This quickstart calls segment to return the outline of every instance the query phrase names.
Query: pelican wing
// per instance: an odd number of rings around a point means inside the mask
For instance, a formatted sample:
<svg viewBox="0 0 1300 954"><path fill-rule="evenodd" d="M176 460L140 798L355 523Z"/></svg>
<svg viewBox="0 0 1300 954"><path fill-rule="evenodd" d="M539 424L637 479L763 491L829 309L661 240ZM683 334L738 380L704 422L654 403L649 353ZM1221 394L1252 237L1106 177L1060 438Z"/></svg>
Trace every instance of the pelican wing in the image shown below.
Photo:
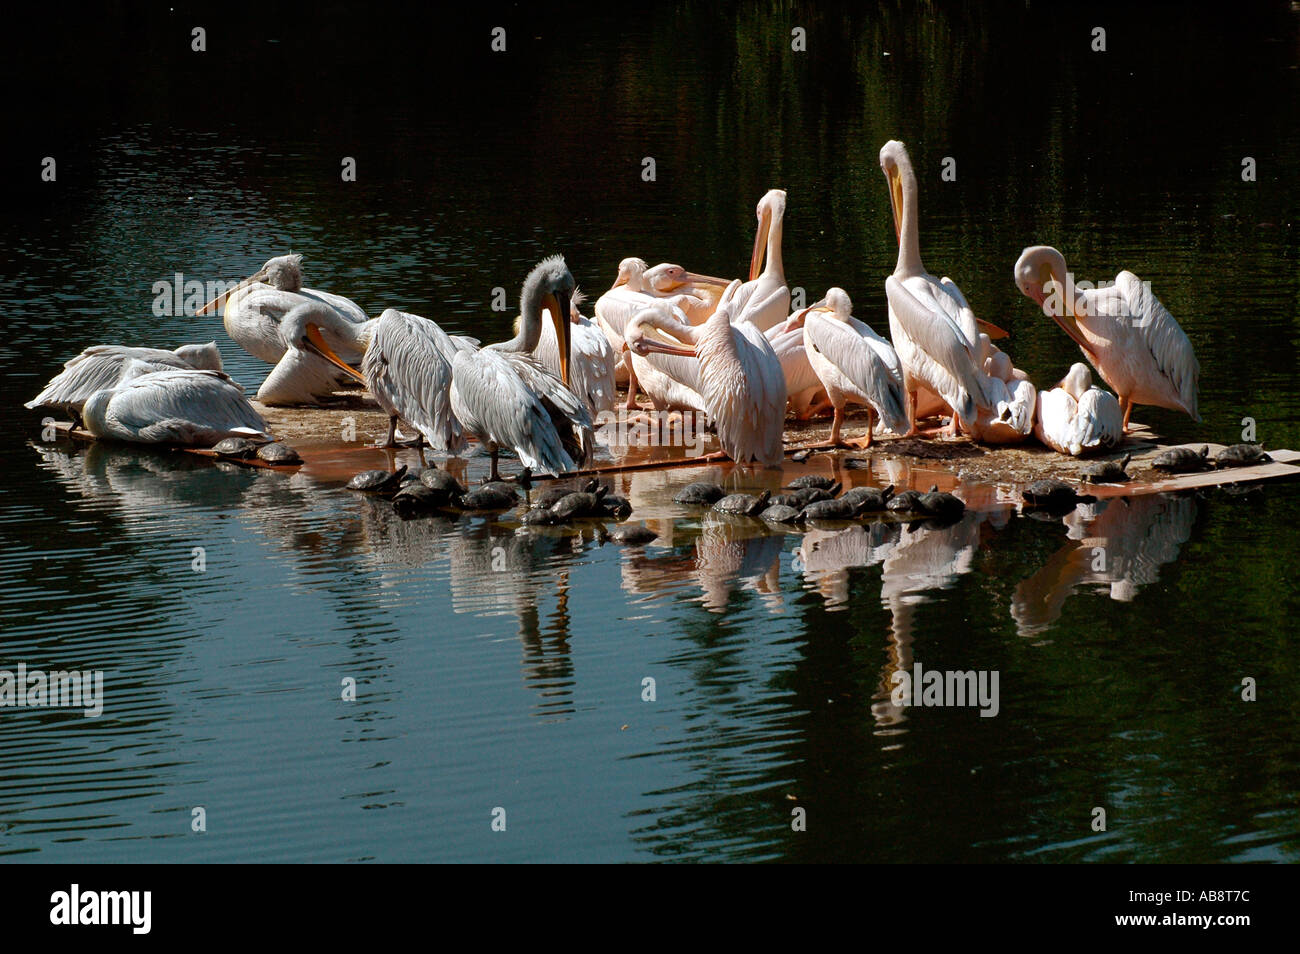
<svg viewBox="0 0 1300 954"><path fill-rule="evenodd" d="M938 284L948 295L936 294L934 299L960 329L974 352L978 354L980 333L977 320L969 304L956 284L949 277L945 276L940 279Z"/></svg>
<svg viewBox="0 0 1300 954"><path fill-rule="evenodd" d="M807 317L804 328L805 346L821 357L817 367L828 392L837 391L871 407L879 414L886 427L896 432L907 431L906 396L897 357L888 345L880 341L893 357L892 365L863 332L871 333L865 324L850 318L848 323L814 311Z"/></svg>
<svg viewBox="0 0 1300 954"><path fill-rule="evenodd" d="M47 407L63 407L79 411L89 397L97 391L114 386L119 380L122 370L130 360L143 361L156 370L193 368L191 364L173 352L161 349L98 345L87 348L64 364L64 370L54 377L36 397L24 405L28 408Z"/></svg>
<svg viewBox="0 0 1300 954"><path fill-rule="evenodd" d="M1111 393L1094 386L1086 391L1078 401L1075 429L1076 442L1084 450L1115 446L1123 439L1122 420L1123 415L1117 400Z"/></svg>
<svg viewBox="0 0 1300 954"><path fill-rule="evenodd" d="M618 361L617 354L603 330L589 319L583 318L571 325L570 377L572 390L586 401L588 409L593 416L603 411L612 411L617 400L615 374ZM559 349L553 322L548 319L541 322L541 333L532 357L556 375L560 374Z"/></svg>
<svg viewBox="0 0 1300 954"><path fill-rule="evenodd" d="M1146 345L1160 374L1168 380L1183 407L1196 421L1200 421L1198 409L1198 385L1200 368L1189 339L1177 321L1150 290L1149 286L1129 271L1121 271L1117 277L1115 287L1122 295L1135 328Z"/></svg>
<svg viewBox="0 0 1300 954"><path fill-rule="evenodd" d="M303 288L299 291L303 296L315 299L328 305L349 321L360 324L367 321L367 315L357 304L346 297L314 289Z"/></svg>
<svg viewBox="0 0 1300 954"><path fill-rule="evenodd" d="M243 389L222 372L199 370L167 370L139 375L114 388L99 392L87 402L87 428L96 436L150 443L161 443L209 445L231 434L265 434L266 423L244 396Z"/></svg>
<svg viewBox="0 0 1300 954"><path fill-rule="evenodd" d="M923 353L938 365L949 379L947 393L939 393L964 421L975 421L978 407L992 405L984 392L982 376L977 368L971 346L958 325L948 314L927 308L899 281L892 275L886 279L887 298L902 329Z"/></svg>
<svg viewBox="0 0 1300 954"><path fill-rule="evenodd" d="M362 367L370 391L390 415L397 415L417 429L435 451L458 454L464 445L461 427L451 409L450 392L453 357L463 349L435 323L418 316L389 309L383 313L371 332Z"/></svg>

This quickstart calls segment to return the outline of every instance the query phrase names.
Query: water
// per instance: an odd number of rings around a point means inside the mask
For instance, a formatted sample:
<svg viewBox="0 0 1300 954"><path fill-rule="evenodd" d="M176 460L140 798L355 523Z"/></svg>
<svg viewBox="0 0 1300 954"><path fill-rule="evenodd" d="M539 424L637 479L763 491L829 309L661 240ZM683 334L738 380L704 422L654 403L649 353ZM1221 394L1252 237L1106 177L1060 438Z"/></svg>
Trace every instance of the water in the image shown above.
<svg viewBox="0 0 1300 954"><path fill-rule="evenodd" d="M0 855L36 861L245 860L1295 860L1300 777L1295 656L1297 487L1116 502L1054 522L983 510L946 529L774 535L669 504L692 470L628 475L619 487L664 536L642 553L564 534L527 541L483 518L409 521L331 485L144 451L41 443L37 416L19 408L67 357L93 342L173 345L215 337L233 376L254 389L267 369L227 340L217 320L152 315L156 280L243 278L274 253L302 251L309 284L351 295L373 314L393 305L490 340L504 336L509 319L488 309L493 287L510 293L542 254L563 250L580 284L599 292L625 254L727 275L747 263L757 200L768 187L787 189L786 273L812 297L842 284L863 320L885 329L883 282L896 254L877 151L886 138L903 138L920 170L922 251L929 268L957 280L980 316L1011 330L1010 353L1042 385L1057 380L1078 352L1013 286L1010 267L1025 244L1057 244L1081 278L1104 279L1127 267L1150 282L1193 341L1202 365L1202 426L1161 411L1138 412L1171 439L1234 441L1248 415L1269 447L1297 446L1297 19L1282 5L1225 22L1106 12L1109 52L1087 49L1093 18L1031 9L993 16L957 5L845 14L679 3L642 18L511 12L507 55L488 51L491 13L446 22L403 13L343 28L306 8L264 24L209 22L209 53L190 53L188 21L109 11L80 29L52 23L8 61L19 141L58 158L58 183L37 187L29 156L3 222L4 402L13 412L0 492L1 667L103 669L105 714L7 708L0 717ZM888 676L919 661L925 668L998 671L1001 711L895 707ZM49 44L69 63L53 80L38 70ZM791 25L808 29L808 53L789 51ZM358 182L339 181L341 157L357 158ZM1258 159L1258 182L1240 181L1242 156ZM957 159L957 181L939 181L942 157ZM1107 808L1107 832L1091 831L1093 807ZM794 807L807 809L808 831L790 830ZM1242 679L1256 680L1258 702L1241 701ZM641 180L643 157L656 158L657 181ZM190 831L199 805L208 831Z"/></svg>

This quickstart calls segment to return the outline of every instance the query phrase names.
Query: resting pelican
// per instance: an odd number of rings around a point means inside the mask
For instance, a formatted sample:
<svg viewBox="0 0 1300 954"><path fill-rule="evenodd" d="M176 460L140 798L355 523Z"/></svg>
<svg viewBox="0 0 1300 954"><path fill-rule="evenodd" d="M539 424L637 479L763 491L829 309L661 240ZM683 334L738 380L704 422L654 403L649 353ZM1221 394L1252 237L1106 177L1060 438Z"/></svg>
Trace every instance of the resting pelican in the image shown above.
<svg viewBox="0 0 1300 954"><path fill-rule="evenodd" d="M724 453L739 463L754 461L763 466L778 466L783 458L782 435L787 394L780 363L766 338L758 328L746 321L733 321L740 281L734 281L727 287L713 316L700 327L679 323L667 312L657 309L640 312L629 330L628 347L642 354L652 351L698 359L700 392ZM646 334L647 327L663 331L688 345L674 345Z"/></svg>
<svg viewBox="0 0 1300 954"><path fill-rule="evenodd" d="M222 360L214 340L204 345L183 345L173 350L107 345L98 345L87 348L64 364L64 370L50 380L42 392L23 406L31 409L45 407L60 409L71 415L75 424L79 422L82 409L87 399L98 390L115 386L130 361L137 361L149 365L152 370L164 370L168 368L222 371Z"/></svg>
<svg viewBox="0 0 1300 954"><path fill-rule="evenodd" d="M1197 388L1200 368L1191 344L1181 327L1145 284L1130 272L1121 270L1112 286L1081 291L1075 288L1062 254L1051 246L1026 247L1016 264L1014 273L1017 287L1040 306L1075 341L1106 383L1116 391L1122 411L1122 426L1126 433L1134 404L1150 405L1183 411L1199 423ZM1043 290L1049 279L1057 284L1050 298Z"/></svg>
<svg viewBox="0 0 1300 954"><path fill-rule="evenodd" d="M666 331L682 343L690 338L692 327L680 311L661 303L637 312L626 328L626 353L639 387L649 398L656 411L688 410L707 414L707 405L701 391L699 363L694 358L672 353L664 353L643 347L633 347L631 343L640 341L651 329Z"/></svg>
<svg viewBox="0 0 1300 954"><path fill-rule="evenodd" d="M1034 432L1041 442L1061 453L1076 457L1091 450L1113 446L1123 440L1122 413L1118 402L1112 394L1092 385L1090 372L1084 363L1075 363L1062 381L1053 389L1039 394Z"/></svg>
<svg viewBox="0 0 1300 954"><path fill-rule="evenodd" d="M979 339L983 358L983 372L987 376L986 389L993 400L993 407L981 410L972 429L973 436L982 442L996 444L1022 443L1033 431L1036 416L1037 392L1025 373L1013 366L1009 356L994 345L987 334L980 333Z"/></svg>
<svg viewBox="0 0 1300 954"><path fill-rule="evenodd" d="M892 346L864 323L853 317L851 300L843 288L831 287L823 300L809 310L804 322L803 336L808 359L825 388L835 411L829 445L840 446L846 404L850 402L868 406L868 421L861 447L870 447L872 434L872 417L878 417L887 429L902 433L907 429L906 398L899 358Z"/></svg>
<svg viewBox="0 0 1300 954"><path fill-rule="evenodd" d="M512 449L531 471L558 474L577 469L589 460L594 444L592 422L584 402L569 389L570 333L569 308L575 284L562 256L554 254L535 266L526 278L521 293L521 324L514 338L476 351L461 351L454 357L451 393L451 408L466 432L477 435L491 452L491 479L498 479L498 449L503 446ZM544 309L551 315L559 344L560 378L555 376L532 357L539 341Z"/></svg>
<svg viewBox="0 0 1300 954"><path fill-rule="evenodd" d="M806 316L811 309L805 308L764 332L780 362L786 382L789 408L797 420L806 420L830 408L828 396L808 357L803 332Z"/></svg>
<svg viewBox="0 0 1300 954"><path fill-rule="evenodd" d="M223 322L229 336L247 352L270 364L277 364L285 354L285 347L278 329L279 323L289 311L306 300L315 300L331 307L346 321L352 324L362 324L367 320L365 312L348 298L302 287L301 254L290 254L269 259L260 270L225 293L218 296L198 310L197 315L203 315L225 303ZM335 342L333 349L348 363L360 362L360 352L350 348L345 340Z"/></svg>
<svg viewBox="0 0 1300 954"><path fill-rule="evenodd" d="M616 371L620 357L601 328L580 312L579 306L586 297L575 288L570 304L571 342L572 353L570 367L573 391L583 398L593 419L602 412L612 412L616 404ZM541 333L533 357L557 376L561 373L559 346L552 320L541 322Z"/></svg>
<svg viewBox="0 0 1300 954"><path fill-rule="evenodd" d="M782 250L783 222L786 205L786 193L779 189L772 189L763 196L756 208L758 224L751 260L749 279L734 297L737 316L764 331L785 320L790 310L790 295L783 268Z"/></svg>
<svg viewBox="0 0 1300 954"><path fill-rule="evenodd" d="M917 433L917 390L922 384L943 399L955 411L947 433L956 437L962 421L974 423L980 409L993 406L981 380L978 349L979 326L964 296L950 278L937 279L923 268L919 251L919 223L917 181L903 143L890 140L880 151L880 163L888 184L899 249L895 271L886 281L891 337L902 365L911 421L908 437Z"/></svg>
<svg viewBox="0 0 1300 954"><path fill-rule="evenodd" d="M97 438L141 443L210 446L229 436L268 437L265 422L244 396L244 389L220 371L169 369L156 372L148 363L131 361L123 371L122 379L114 386L97 391L84 403L83 416L87 430Z"/></svg>

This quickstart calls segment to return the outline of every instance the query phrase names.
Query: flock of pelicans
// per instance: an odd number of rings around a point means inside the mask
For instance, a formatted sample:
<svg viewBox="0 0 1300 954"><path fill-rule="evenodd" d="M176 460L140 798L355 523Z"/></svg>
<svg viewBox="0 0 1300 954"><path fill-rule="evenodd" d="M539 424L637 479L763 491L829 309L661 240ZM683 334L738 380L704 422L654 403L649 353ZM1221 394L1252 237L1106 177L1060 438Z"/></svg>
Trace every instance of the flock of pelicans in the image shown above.
<svg viewBox="0 0 1300 954"><path fill-rule="evenodd" d="M942 433L1000 445L1036 439L1063 454L1080 455L1120 443L1135 403L1181 410L1197 420L1198 364L1187 336L1146 285L1126 270L1107 288L1076 290L1059 251L1042 245L1025 249L1014 267L1015 281L1077 344L1113 394L1094 385L1088 365L1076 362L1055 387L1040 392L996 343L1006 333L976 318L956 284L925 271L919 251L917 181L903 143L891 140L880 151L899 247L896 269L884 282L889 306L889 340L853 316L850 297L839 287L794 314L781 259L785 192L770 190L757 205L758 226L748 282L728 281L634 258L622 260L616 280L586 318L572 274L558 254L536 265L523 283L516 332L510 340L483 347L474 338L448 334L432 321L390 308L373 320L348 299L303 287L299 255L282 255L199 310L201 315L223 306L225 330L244 350L274 366L256 394L264 405L313 405L351 381L361 381L391 418L385 447L403 441L455 456L472 435L491 453L493 482L500 449L516 455L528 473L558 475L582 469L593 457L596 420L616 410L619 385L626 385L628 410L643 392L657 410L706 414L725 457L762 466L780 465L787 408L798 418L833 412L828 446L870 446L875 423L898 434L916 435L919 421L939 414L951 417ZM271 440L266 423L240 387L223 373L215 343L160 349L96 345L76 356L27 407L60 408L100 439L210 447L228 438ZM857 442L842 439L845 408L851 403L868 408L867 430ZM412 439L398 435L399 420L417 432Z"/></svg>

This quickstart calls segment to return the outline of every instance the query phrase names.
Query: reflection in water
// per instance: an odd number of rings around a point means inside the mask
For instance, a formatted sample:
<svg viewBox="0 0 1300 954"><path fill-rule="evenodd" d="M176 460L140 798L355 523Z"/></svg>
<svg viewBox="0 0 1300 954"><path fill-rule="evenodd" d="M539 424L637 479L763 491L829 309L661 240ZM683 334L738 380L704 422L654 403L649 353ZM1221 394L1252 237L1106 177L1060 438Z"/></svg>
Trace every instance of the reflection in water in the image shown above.
<svg viewBox="0 0 1300 954"><path fill-rule="evenodd" d="M1161 494L1103 499L1094 504L1081 506L1063 519L1068 529L1068 540L1039 571L1019 583L1012 598L1011 612L1021 636L1039 635L1060 617L1064 603L1077 587L1090 585L1115 600L1127 602L1134 599L1141 588L1158 580L1160 567L1177 559L1182 545L1189 539L1197 513L1196 495Z"/></svg>

